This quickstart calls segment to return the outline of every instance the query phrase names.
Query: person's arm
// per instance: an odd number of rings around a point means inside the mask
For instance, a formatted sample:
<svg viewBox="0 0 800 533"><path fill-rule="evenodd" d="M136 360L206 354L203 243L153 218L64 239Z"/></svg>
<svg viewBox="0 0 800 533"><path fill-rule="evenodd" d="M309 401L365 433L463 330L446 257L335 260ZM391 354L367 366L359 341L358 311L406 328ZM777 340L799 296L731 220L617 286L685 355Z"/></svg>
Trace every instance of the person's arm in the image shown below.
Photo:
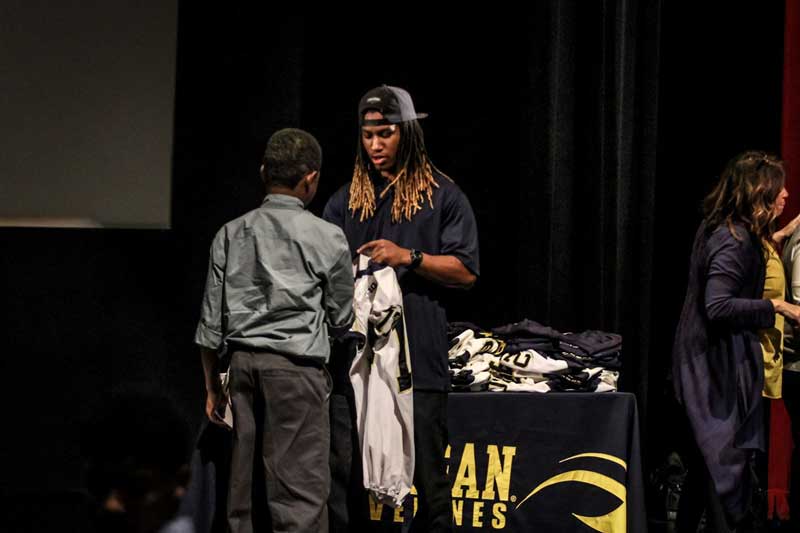
<svg viewBox="0 0 800 533"><path fill-rule="evenodd" d="M353 269L350 259L350 252L344 234L338 231L336 237L338 254L336 259L326 273L323 291L326 320L329 326L329 334L333 337L339 337L348 331L354 320L353 305L354 282L353 277Z"/></svg>
<svg viewBox="0 0 800 533"><path fill-rule="evenodd" d="M777 243L781 243L785 239L791 236L800 224L800 213L795 218L791 220L788 224L773 234L773 240Z"/></svg>
<svg viewBox="0 0 800 533"><path fill-rule="evenodd" d="M224 400L221 388L220 380L216 368L216 364L218 360L217 350L213 350L200 345L202 366L203 368L206 392L207 393L205 409L206 414L211 422L227 428L227 426L217 413L216 409L220 402Z"/></svg>
<svg viewBox="0 0 800 533"><path fill-rule="evenodd" d="M748 280L748 276L756 275L752 266L757 260L757 254L761 252L755 249L748 236L744 236L742 241L735 239L726 229L725 233L721 233L709 241L709 259L705 292L705 307L708 318L712 323L732 328L753 329L761 329L773 326L775 321L774 313L778 311L770 300L758 298L745 298L739 297L742 288Z"/></svg>
<svg viewBox="0 0 800 533"><path fill-rule="evenodd" d="M469 289L477 280L479 269L477 224L469 201L459 188L452 186L443 190L440 196L441 202L442 218L439 238L441 247L437 256L422 250L422 261L414 271L424 278L447 287ZM411 250L401 247L390 241L382 239L364 244L358 251L367 253L373 260L393 267L400 266L409 266L411 262Z"/></svg>
<svg viewBox="0 0 800 533"><path fill-rule="evenodd" d="M794 305L783 300L773 299L771 301L776 312L781 314L796 324L800 324L800 306Z"/></svg>
<svg viewBox="0 0 800 533"><path fill-rule="evenodd" d="M199 345L207 395L205 410L210 421L219 425L226 425L216 414L215 409L221 399L219 377L216 373L216 365L218 358L218 350L223 340L222 321L222 305L226 258L225 236L224 229L218 232L211 246L209 256L209 265L201 312L201 317L195 335L195 343Z"/></svg>
<svg viewBox="0 0 800 533"><path fill-rule="evenodd" d="M479 273L479 251L477 225L472 208L465 194L458 187L451 187L442 197L442 213L439 256L432 256L426 267L425 262L427 258L424 254L422 262L417 269L420 275L444 285L452 285L465 289L470 288L477 280Z"/></svg>
<svg viewBox="0 0 800 533"><path fill-rule="evenodd" d="M793 243L790 241L789 245L793 248L786 251L783 257L788 259L788 267L789 279L786 280L789 284L789 293L792 303L800 303L800 240L798 240Z"/></svg>
<svg viewBox="0 0 800 533"><path fill-rule="evenodd" d="M797 256L800 251L800 242L795 235L792 235L784 250L782 257L785 267L787 287L787 302L780 302L773 299L773 304L778 312L790 319L795 325L800 323L800 316L797 315L800 308L796 306L800 299L800 257Z"/></svg>
<svg viewBox="0 0 800 533"><path fill-rule="evenodd" d="M451 255L433 255L422 252L422 261L414 271L425 278L445 286L464 289L468 289L472 287L477 280L477 276L467 269L458 257Z"/></svg>
<svg viewBox="0 0 800 533"><path fill-rule="evenodd" d="M457 257L450 255L431 255L423 252L422 261L414 271L427 279L448 287L468 289L474 284L477 278L473 273L469 271ZM403 266L408 267L412 261L410 249L401 247L385 238L365 243L356 251L369 256L372 261L394 267Z"/></svg>

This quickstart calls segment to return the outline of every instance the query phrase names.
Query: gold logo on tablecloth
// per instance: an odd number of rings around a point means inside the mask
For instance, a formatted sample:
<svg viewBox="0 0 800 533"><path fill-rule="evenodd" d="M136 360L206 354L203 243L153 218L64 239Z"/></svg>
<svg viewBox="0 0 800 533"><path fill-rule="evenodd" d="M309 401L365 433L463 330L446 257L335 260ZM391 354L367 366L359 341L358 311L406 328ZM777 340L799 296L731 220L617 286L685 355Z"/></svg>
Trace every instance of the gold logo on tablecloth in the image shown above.
<svg viewBox="0 0 800 533"><path fill-rule="evenodd" d="M543 482L531 491L515 508L518 509L536 494L548 487L559 483L574 482L589 484L604 490L618 498L622 502L619 506L608 513L600 516L584 516L572 513L574 517L593 529L602 533L626 533L626 489L623 484L603 474L589 470L572 470L554 476ZM614 456L600 453L582 453L558 461L562 463L579 458L595 458L612 462L621 466L627 471L626 462Z"/></svg>
<svg viewBox="0 0 800 533"><path fill-rule="evenodd" d="M477 445L472 442L465 442L457 464L453 463L453 468L457 468L454 480L451 488L453 521L456 527L502 530L507 526L506 515L510 503L516 502L516 496L510 493L514 459L518 447L498 444ZM403 523L403 508L390 510L380 503L370 498L369 506L370 520L392 522ZM415 514L418 506L416 488L412 487L413 510ZM450 461L452 449L448 444L445 453L445 458Z"/></svg>

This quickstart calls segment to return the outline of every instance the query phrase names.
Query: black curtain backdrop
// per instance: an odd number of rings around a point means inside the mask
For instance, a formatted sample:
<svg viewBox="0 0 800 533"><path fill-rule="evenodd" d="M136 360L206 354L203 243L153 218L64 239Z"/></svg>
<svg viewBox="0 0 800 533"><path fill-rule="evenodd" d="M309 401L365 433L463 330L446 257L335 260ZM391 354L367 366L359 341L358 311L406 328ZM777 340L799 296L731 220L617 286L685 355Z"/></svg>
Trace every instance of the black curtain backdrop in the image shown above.
<svg viewBox="0 0 800 533"><path fill-rule="evenodd" d="M1 229L4 361L8 428L0 448L2 498L13 505L2 521L29 530L80 530L85 511L72 504L80 487L79 425L103 400L110 387L132 381L153 382L177 398L195 428L202 418L203 391L198 352L192 344L205 275L208 245L218 226L259 204L264 193L257 173L266 139L277 129L294 125L317 135L324 149L321 187L310 209L319 215L328 196L350 177L357 140L356 102L366 90L383 82L408 88L419 110L431 113L423 124L432 160L461 186L473 204L481 237L481 279L472 291L454 294L448 304L451 318L471 320L488 327L527 317L563 330L606 329L624 334L623 389L638 394L646 472L676 445L667 379L671 342L685 288L689 251L702 200L727 158L747 147L779 150L783 11L781 2L679 6L655 0L610 0L591 2L544 0L529 4L527 15L497 9L399 18L398 13L327 17L287 17L260 6L181 2L179 13L172 221L170 231Z"/></svg>
<svg viewBox="0 0 800 533"><path fill-rule="evenodd" d="M561 330L604 329L624 334L623 388L637 393L645 420L647 403L647 359L650 336L651 287L655 189L659 56L660 2L605 2L580 3L554 2L536 4L540 10L530 19L528 77L523 88L524 119L521 124L524 142L519 173L517 227L530 230L520 234L518 266L515 280L521 291L516 303L517 314L535 316Z"/></svg>

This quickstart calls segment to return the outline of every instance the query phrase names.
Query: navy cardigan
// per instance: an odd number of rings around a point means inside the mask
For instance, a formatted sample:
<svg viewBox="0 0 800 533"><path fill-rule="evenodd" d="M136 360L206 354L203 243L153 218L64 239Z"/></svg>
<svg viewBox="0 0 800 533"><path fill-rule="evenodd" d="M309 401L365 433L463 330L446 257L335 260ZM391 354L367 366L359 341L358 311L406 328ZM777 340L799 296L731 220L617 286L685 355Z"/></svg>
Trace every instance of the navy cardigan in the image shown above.
<svg viewBox="0 0 800 533"><path fill-rule="evenodd" d="M729 519L737 524L746 511L753 480L750 465L753 450L764 450L765 441L761 394L764 378L762 353L756 330L774 325L775 313L772 302L762 299L765 279L765 255L759 240L740 224L734 224L736 238L726 225L710 229L702 222L696 234L691 259L687 293L675 337L672 366L676 397L685 408L695 438Z"/></svg>

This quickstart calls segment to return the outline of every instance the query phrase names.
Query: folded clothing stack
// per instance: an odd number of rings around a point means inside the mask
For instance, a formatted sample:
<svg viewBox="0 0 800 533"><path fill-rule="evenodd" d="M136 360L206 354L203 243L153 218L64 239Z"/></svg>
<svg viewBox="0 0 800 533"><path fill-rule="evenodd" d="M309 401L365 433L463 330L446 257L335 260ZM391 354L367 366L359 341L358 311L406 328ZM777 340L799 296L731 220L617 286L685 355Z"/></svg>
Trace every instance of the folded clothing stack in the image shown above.
<svg viewBox="0 0 800 533"><path fill-rule="evenodd" d="M469 323L453 323L449 325L450 349L448 354L452 388L457 391L476 391L587 392L599 392L616 391L621 359L622 337L618 334L592 330L576 333L561 333L551 327L527 319L487 331Z"/></svg>

